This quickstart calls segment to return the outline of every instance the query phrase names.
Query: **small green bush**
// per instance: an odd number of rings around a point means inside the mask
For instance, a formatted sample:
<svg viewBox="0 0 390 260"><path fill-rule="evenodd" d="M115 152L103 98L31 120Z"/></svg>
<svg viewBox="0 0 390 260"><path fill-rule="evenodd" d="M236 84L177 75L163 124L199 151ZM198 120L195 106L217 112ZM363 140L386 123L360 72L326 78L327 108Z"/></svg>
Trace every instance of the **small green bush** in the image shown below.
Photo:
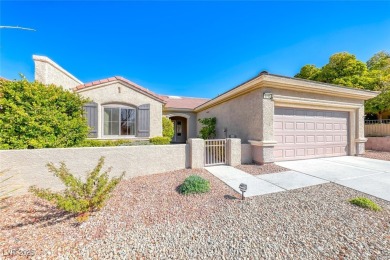
<svg viewBox="0 0 390 260"><path fill-rule="evenodd" d="M85 220L89 213L101 209L104 205L105 201L109 198L110 194L123 178L125 173L123 172L121 176L109 180L108 175L111 169L110 167L105 173L99 174L104 164L104 157L101 157L96 167L92 171L87 174L86 182L85 183L79 178L74 177L69 171L64 163L62 161L59 168L57 168L51 163L47 164L48 169L65 184L66 188L63 192L53 192L49 189L43 189L33 186L29 188L29 191L41 198L55 203L58 208L71 213L75 213L79 214L81 220Z"/></svg>
<svg viewBox="0 0 390 260"><path fill-rule="evenodd" d="M162 117L162 133L163 137L168 137L170 141L171 141L174 135L174 123L170 119L166 117Z"/></svg>
<svg viewBox="0 0 390 260"><path fill-rule="evenodd" d="M102 140L90 139L86 139L77 145L77 147L101 147L116 146L129 145L133 142L130 140L125 140L127 139L119 140Z"/></svg>
<svg viewBox="0 0 390 260"><path fill-rule="evenodd" d="M216 134L216 124L217 120L216 117L211 117L213 118L202 118L197 120L202 124L202 128L200 130L200 137L203 139L210 139L215 138Z"/></svg>
<svg viewBox="0 0 390 260"><path fill-rule="evenodd" d="M150 140L137 140L130 142L121 144L118 146L137 146L146 145L150 145L152 144L148 141Z"/></svg>
<svg viewBox="0 0 390 260"><path fill-rule="evenodd" d="M364 197L357 197L348 201L350 202L350 203L360 207L369 209L375 211L380 211L382 210L381 207L376 204L376 203L369 199Z"/></svg>
<svg viewBox="0 0 390 260"><path fill-rule="evenodd" d="M167 137L152 137L154 138L150 138L150 143L154 144L155 145L163 145L170 144L171 140L171 138Z"/></svg>
<svg viewBox="0 0 390 260"><path fill-rule="evenodd" d="M187 195L187 194L200 193L205 193L209 191L210 191L210 185L209 181L197 175L192 175L188 177L187 177L183 183L179 188L180 193Z"/></svg>

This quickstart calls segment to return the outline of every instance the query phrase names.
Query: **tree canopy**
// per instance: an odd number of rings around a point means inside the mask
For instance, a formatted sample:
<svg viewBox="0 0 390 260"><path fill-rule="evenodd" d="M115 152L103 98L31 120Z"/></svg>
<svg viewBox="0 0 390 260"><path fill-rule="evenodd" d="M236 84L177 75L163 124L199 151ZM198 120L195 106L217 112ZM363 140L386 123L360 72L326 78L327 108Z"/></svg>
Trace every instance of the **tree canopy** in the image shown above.
<svg viewBox="0 0 390 260"><path fill-rule="evenodd" d="M330 58L327 64L320 68L310 64L303 66L300 71L295 77L305 79L340 85L355 88L377 91L381 92L376 98L366 101L365 108L366 113L376 114L379 119L381 119L383 113L390 110L390 53L382 51L377 53L365 63L357 59L355 55L345 52L333 54Z"/></svg>
<svg viewBox="0 0 390 260"><path fill-rule="evenodd" d="M68 147L73 146L84 140L87 136L89 130L83 113L83 105L88 101L77 94L64 90L60 87L53 85L46 86L38 82L30 82L25 79L14 81L0 80L0 149L50 148L53 147Z"/></svg>

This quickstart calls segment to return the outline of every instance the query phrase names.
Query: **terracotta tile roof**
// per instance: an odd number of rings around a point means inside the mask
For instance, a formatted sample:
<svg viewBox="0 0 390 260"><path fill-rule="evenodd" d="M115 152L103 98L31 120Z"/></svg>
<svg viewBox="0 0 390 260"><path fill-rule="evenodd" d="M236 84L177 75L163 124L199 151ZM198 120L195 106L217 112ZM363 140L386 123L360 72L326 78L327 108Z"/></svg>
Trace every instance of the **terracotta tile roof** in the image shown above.
<svg viewBox="0 0 390 260"><path fill-rule="evenodd" d="M193 109L198 106L208 101L210 99L204 98L200 98L186 97L176 96L160 95L160 98L166 101L165 108L185 109Z"/></svg>
<svg viewBox="0 0 390 260"><path fill-rule="evenodd" d="M145 93L163 103L165 103L165 99L164 101L160 96L149 90L135 83L120 76L116 76L112 77L87 83L77 86L72 90L77 91L82 90L89 87L95 86L106 83L114 81L120 81L129 84L133 86L141 92Z"/></svg>

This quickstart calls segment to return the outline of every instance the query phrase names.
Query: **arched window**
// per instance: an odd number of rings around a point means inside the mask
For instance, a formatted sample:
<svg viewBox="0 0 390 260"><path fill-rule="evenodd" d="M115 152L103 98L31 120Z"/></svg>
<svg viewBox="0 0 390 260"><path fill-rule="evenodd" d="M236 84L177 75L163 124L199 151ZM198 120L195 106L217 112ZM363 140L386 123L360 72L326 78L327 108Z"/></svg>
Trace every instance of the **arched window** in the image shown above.
<svg viewBox="0 0 390 260"><path fill-rule="evenodd" d="M106 136L136 136L136 109L132 107L120 105L103 105L104 123L104 127L103 134Z"/></svg>

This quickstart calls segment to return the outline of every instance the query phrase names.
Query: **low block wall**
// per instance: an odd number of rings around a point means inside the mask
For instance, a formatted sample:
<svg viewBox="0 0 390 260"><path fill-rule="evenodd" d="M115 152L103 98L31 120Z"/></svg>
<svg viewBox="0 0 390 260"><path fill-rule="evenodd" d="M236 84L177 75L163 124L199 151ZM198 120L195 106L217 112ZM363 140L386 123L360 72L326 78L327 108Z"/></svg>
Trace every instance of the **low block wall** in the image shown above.
<svg viewBox="0 0 390 260"><path fill-rule="evenodd" d="M365 144L365 149L370 150L386 151L390 152L390 137L369 137L366 139L368 139L366 143Z"/></svg>
<svg viewBox="0 0 390 260"><path fill-rule="evenodd" d="M44 188L51 188L54 190L63 189L62 183L47 170L46 164L52 162L58 166L61 161L65 162L68 168L77 176L83 178L86 172L92 170L96 165L101 156L105 156L105 164L103 170L112 167L111 176L119 176L124 170L126 173L125 179L134 177L182 169L189 167L189 144L180 144L178 145L138 146L75 148L66 148L23 150L12 150L0 151L0 171L6 171L6 176L13 175L14 177L7 182L8 186L16 184L22 187L17 192L17 194L22 194L26 193L29 186L34 185Z"/></svg>
<svg viewBox="0 0 390 260"><path fill-rule="evenodd" d="M252 149L251 144L241 144L241 163L244 164L249 164L253 162L252 153Z"/></svg>

